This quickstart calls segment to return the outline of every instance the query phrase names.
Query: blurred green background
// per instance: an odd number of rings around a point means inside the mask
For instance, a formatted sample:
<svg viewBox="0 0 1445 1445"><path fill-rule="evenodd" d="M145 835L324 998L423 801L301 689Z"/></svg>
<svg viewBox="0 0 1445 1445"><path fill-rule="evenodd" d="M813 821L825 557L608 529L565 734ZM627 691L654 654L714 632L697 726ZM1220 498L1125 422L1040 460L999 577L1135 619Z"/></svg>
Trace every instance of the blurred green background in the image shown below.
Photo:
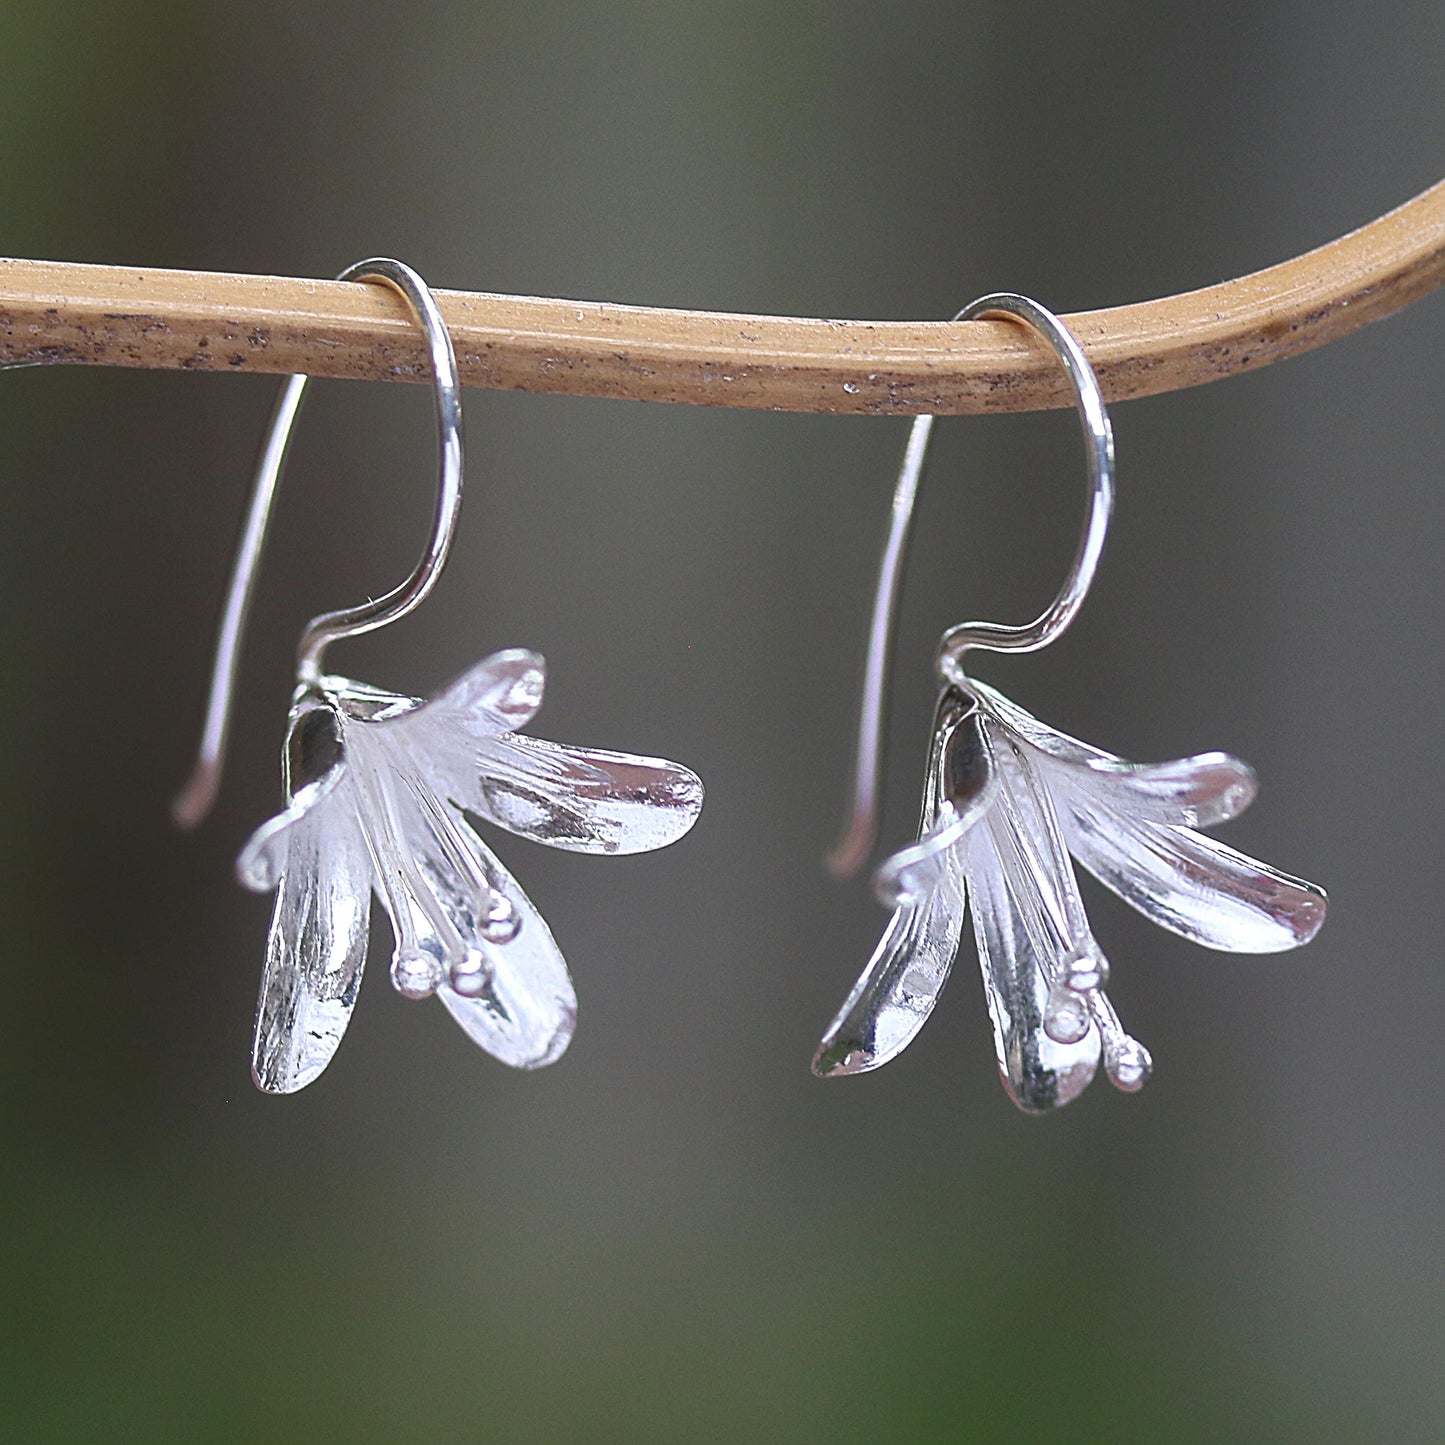
<svg viewBox="0 0 1445 1445"><path fill-rule="evenodd" d="M517 1076L477 1052L436 1008L400 1001L375 965L348 1037L324 1080L290 1100L255 1094L246 1061L269 903L234 886L233 854L274 805L293 642L308 615L385 589L411 564L431 506L430 398L416 387L319 385L298 440L245 660L235 746L219 811L197 837L174 834L165 811L194 747L227 563L274 379L43 368L0 376L4 705L1 709L0 1433L8 1441L452 1440L1433 1441L1442 1437L1440 902L1442 298L1260 374L1115 408L1121 501L1102 576L1076 628L1047 655L987 661L982 673L1052 722L1133 758L1226 747L1257 765L1263 796L1228 839L1331 888L1333 920L1307 952L1260 960L1203 953L1085 886L1124 1020L1155 1052L1156 1080L1134 1099L1099 1084L1055 1119L1023 1118L999 1090L970 942L936 1016L903 1058L876 1076L824 1085L808 1075L810 1051L885 922L865 888L828 881L820 863L840 815L868 592L905 424L470 392L470 487L454 562L419 616L335 654L351 675L423 693L496 646L530 645L550 659L541 735L683 759L710 787L695 833L662 855L599 861L503 839L500 851L551 923L578 980L580 1031L558 1066ZM326 276L367 253L398 254L440 286L799 315L941 318L980 291L1018 288L1065 312L1178 291L1263 266L1352 229L1445 171L1445 10L1428 4L852 3L8 4L0 10L2 251L18 256ZM1081 481L1072 421L1041 415L942 424L905 601L885 843L913 826L937 630L968 615L1025 616L1048 595L1072 547Z"/></svg>

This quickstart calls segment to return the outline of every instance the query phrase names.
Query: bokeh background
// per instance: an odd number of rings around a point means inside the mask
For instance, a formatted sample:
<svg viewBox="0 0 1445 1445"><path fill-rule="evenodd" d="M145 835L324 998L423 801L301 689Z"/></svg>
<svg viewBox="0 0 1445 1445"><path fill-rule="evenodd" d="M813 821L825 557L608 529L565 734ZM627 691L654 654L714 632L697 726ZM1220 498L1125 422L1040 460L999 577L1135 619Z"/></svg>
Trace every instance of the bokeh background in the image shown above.
<svg viewBox="0 0 1445 1445"><path fill-rule="evenodd" d="M906 424L469 392L470 485L454 562L422 613L334 655L352 675L423 693L496 646L531 645L551 663L540 734L684 759L709 783L695 833L665 854L607 861L500 843L569 955L582 1003L577 1040L555 1068L516 1076L476 1051L436 1007L405 1004L386 986L384 935L350 1033L326 1077L294 1099L261 1098L246 1067L269 902L234 886L233 854L275 802L294 636L308 615L385 589L410 566L431 506L430 398L420 388L321 384L297 442L245 660L235 745L220 808L197 837L171 831L166 804L188 769L229 555L274 379L44 368L1 377L0 980L0 1431L8 1441L1439 1440L1443 1187L1441 876L1442 297L1321 351L1255 375L1115 408L1121 500L1102 576L1076 628L1047 655L986 661L982 673L1054 723L1134 758L1227 747L1257 765L1263 796L1229 841L1330 887L1334 916L1310 950L1269 959L1214 956L1157 931L1086 883L1125 1021L1155 1052L1156 1080L1131 1099L1100 1083L1057 1118L1019 1116L998 1088L970 942L933 1021L899 1062L871 1077L823 1085L808 1074L810 1051L885 922L865 887L830 882L820 864L840 815L869 587ZM399 254L439 286L748 311L940 318L982 290L1024 289L1063 312L1161 295L1255 269L1346 232L1437 179L1445 167L1445 10L1431 5L842 0L826 3L53 3L0 10L0 250L18 256L326 276L366 253ZM1047 598L1072 547L1081 487L1072 420L1040 415L942 424L906 592L885 842L913 827L938 629L969 614L1022 618Z"/></svg>

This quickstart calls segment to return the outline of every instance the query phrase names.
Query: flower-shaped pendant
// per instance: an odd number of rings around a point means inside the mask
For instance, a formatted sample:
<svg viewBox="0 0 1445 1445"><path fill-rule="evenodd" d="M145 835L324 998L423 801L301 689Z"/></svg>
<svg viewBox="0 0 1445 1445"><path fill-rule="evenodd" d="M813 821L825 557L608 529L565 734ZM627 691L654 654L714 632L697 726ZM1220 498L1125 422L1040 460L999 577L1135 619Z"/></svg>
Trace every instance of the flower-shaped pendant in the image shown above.
<svg viewBox="0 0 1445 1445"><path fill-rule="evenodd" d="M1083 910L1069 854L1110 889L1157 924L1207 947L1242 953L1273 953L1306 944L1322 926L1326 907L1324 890L1262 864L1194 830L1238 816L1256 795L1254 774L1244 763L1218 752L1150 766L1129 763L1048 727L993 689L968 678L967 687L945 686L937 711L918 842L887 859L876 877L878 895L896 910L878 948L817 1050L813 1070L824 1077L878 1068L906 1048L933 1008L959 945L968 895L1002 1083L1019 1108L1038 1114L1070 1101L1091 1081L1101 1055L1112 1083L1129 1093L1143 1086L1152 1067L1148 1052L1124 1031L1104 991L1109 971Z"/></svg>
<svg viewBox="0 0 1445 1445"><path fill-rule="evenodd" d="M582 852L635 853L667 846L688 831L702 809L703 787L695 773L668 761L554 744L517 733L541 707L545 673L541 656L517 648L484 659L427 703L333 675L299 687L291 709L283 761L287 808L255 832L237 861L240 881L256 891L277 890L256 1021L252 1074L258 1087L270 1093L292 1093L314 1080L330 1061L349 1022L366 957L372 889L390 917L395 943L391 981L408 998L436 997L479 1046L507 1064L531 1069L558 1059L574 1032L575 995L564 959L541 915L472 827L473 817L550 846Z"/></svg>

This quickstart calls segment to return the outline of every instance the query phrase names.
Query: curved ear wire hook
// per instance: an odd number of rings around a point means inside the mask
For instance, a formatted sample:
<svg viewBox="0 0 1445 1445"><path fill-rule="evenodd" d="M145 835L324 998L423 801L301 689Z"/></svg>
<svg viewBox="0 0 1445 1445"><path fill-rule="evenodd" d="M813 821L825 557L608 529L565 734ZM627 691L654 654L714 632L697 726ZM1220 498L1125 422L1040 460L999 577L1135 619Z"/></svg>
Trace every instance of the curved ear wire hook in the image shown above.
<svg viewBox="0 0 1445 1445"><path fill-rule="evenodd" d="M999 651L1034 651L1054 641L1071 623L1092 584L1107 533L1113 502L1113 435L1100 387L1079 343L1058 317L1026 296L1000 292L976 299L958 313L954 321L999 317L1020 320L1047 340L1066 370L1085 435L1089 498L1083 530L1070 569L1056 598L1033 622L1020 626L970 621L947 630L940 642L936 667L943 682L962 680L961 656L971 648ZM870 621L849 817L842 836L827 860L835 876L853 876L866 861L876 837L886 725L886 706L899 601L917 494L935 417L923 414L913 422L895 490L889 534L884 549Z"/></svg>
<svg viewBox="0 0 1445 1445"><path fill-rule="evenodd" d="M421 559L406 581L376 600L314 617L307 625L298 644L297 672L300 683L314 682L319 675L322 655L332 641L385 627L413 610L430 593L450 548L461 503L463 455L459 379L450 334L428 286L413 269L391 258L370 258L351 265L336 278L343 281L378 280L401 293L424 328L435 387L440 473L433 529ZM184 829L198 825L209 812L219 787L242 640L277 487L309 377L296 374L287 380L274 410L260 459L223 611L202 738L194 771L173 805L174 820Z"/></svg>

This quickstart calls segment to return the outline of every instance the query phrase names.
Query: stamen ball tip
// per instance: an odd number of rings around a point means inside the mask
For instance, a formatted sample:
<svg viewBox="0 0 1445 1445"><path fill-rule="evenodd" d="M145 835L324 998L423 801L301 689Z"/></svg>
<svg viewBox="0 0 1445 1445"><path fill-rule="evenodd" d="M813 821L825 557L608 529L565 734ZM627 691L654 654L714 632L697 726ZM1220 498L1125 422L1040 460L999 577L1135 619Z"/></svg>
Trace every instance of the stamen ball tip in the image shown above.
<svg viewBox="0 0 1445 1445"><path fill-rule="evenodd" d="M1096 951L1081 951L1073 954L1066 960L1064 981L1067 988L1075 993L1084 994L1100 990L1107 986L1110 974L1110 966L1106 958Z"/></svg>
<svg viewBox="0 0 1445 1445"><path fill-rule="evenodd" d="M424 952L398 949L391 962L390 973L393 985L402 996L414 1000L425 999L433 994L441 977L441 969L436 960Z"/></svg>
<svg viewBox="0 0 1445 1445"><path fill-rule="evenodd" d="M1122 1093L1137 1093L1152 1076L1152 1058L1148 1050L1136 1040L1128 1038L1116 1050L1112 1050L1106 1060L1106 1068L1111 1081Z"/></svg>
<svg viewBox="0 0 1445 1445"><path fill-rule="evenodd" d="M1050 999L1045 1013L1044 1028L1049 1038L1062 1045L1073 1045L1082 1041L1087 1035L1093 1021L1087 1002L1077 994L1065 989L1059 991Z"/></svg>
<svg viewBox="0 0 1445 1445"><path fill-rule="evenodd" d="M480 930L482 937L489 943L496 945L505 945L517 937L522 925L521 916L509 899L499 896L481 923Z"/></svg>
<svg viewBox="0 0 1445 1445"><path fill-rule="evenodd" d="M454 992L464 997L473 999L481 997L486 993L492 979L492 968L484 955L478 948L468 948L462 958L453 962L448 971L448 984Z"/></svg>

